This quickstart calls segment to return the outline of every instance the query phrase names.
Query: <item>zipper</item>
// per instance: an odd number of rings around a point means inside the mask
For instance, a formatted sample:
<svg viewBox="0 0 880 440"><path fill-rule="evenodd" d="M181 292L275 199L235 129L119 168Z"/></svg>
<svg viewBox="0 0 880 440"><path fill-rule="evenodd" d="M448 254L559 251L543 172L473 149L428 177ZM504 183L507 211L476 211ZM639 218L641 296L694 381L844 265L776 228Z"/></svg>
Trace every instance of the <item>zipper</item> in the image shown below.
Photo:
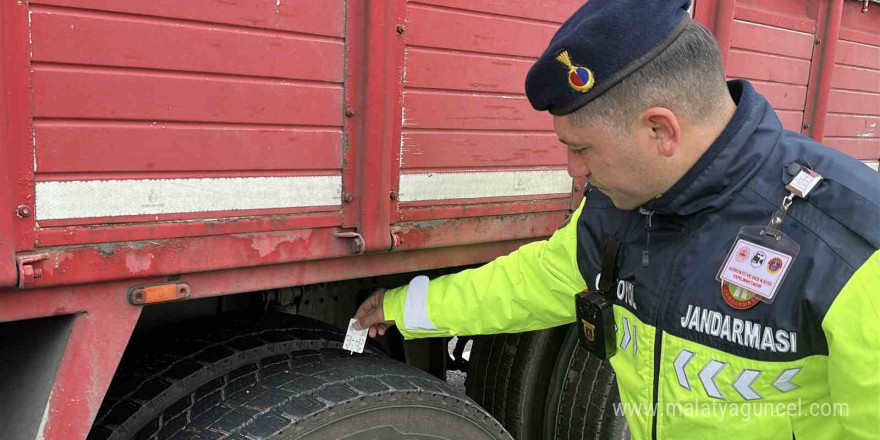
<svg viewBox="0 0 880 440"><path fill-rule="evenodd" d="M649 267L649 256L650 238L650 234L652 226L652 218L655 212L653 211L642 208L639 208L640 214L647 216L645 222L646 240L645 249L642 253L641 267L645 268Z"/></svg>
<svg viewBox="0 0 880 440"><path fill-rule="evenodd" d="M672 284L672 278L676 274L679 263L684 252L679 251L673 261L671 269L669 273L670 278L662 291L659 300L660 304L655 322L654 364L653 377L653 403L652 408L656 408L658 403L659 377L662 347L662 339L663 329L662 322L667 302L664 300L671 289ZM657 440L657 411L653 411L652 419L651 436L652 440ZM688 245L691 238L690 227L688 227L687 236L687 240L681 245L681 250L685 249ZM648 224L649 226L652 212L648 217Z"/></svg>

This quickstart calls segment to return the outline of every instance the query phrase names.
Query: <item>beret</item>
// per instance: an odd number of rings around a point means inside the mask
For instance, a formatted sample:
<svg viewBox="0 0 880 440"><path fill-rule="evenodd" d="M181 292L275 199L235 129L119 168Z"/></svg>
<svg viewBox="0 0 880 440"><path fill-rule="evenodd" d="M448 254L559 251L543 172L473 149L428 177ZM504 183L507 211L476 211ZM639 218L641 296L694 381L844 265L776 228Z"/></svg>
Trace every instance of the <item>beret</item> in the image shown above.
<svg viewBox="0 0 880 440"><path fill-rule="evenodd" d="M560 28L551 40L547 49L530 69L526 78L526 93L531 104L537 110L546 110L555 115L564 115L575 111L600 95L654 58L673 42L680 34L690 19L687 12L691 0L590 0L573 14Z"/></svg>

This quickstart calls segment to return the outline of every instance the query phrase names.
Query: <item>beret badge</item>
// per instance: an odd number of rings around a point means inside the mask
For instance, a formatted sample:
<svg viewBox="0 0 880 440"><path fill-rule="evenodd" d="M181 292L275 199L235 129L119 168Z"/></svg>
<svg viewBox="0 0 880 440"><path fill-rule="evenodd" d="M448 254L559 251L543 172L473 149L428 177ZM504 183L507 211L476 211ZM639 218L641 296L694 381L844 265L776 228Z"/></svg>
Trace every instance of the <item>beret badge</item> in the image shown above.
<svg viewBox="0 0 880 440"><path fill-rule="evenodd" d="M591 70L582 66L572 64L571 59L567 51L563 50L556 58L557 60L568 68L568 81L570 86L575 90L582 93L589 91L595 84L595 78Z"/></svg>

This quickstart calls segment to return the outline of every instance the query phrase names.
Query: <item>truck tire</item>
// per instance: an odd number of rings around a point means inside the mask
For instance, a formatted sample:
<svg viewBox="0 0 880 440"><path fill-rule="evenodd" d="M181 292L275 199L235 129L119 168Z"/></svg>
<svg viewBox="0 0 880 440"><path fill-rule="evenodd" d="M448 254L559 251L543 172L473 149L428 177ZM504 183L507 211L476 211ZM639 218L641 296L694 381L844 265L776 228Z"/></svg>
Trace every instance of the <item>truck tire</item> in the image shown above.
<svg viewBox="0 0 880 440"><path fill-rule="evenodd" d="M551 377L562 342L566 335L567 327L558 327L553 329L513 334L502 334L475 338L468 363L466 381L466 393L498 420L518 440L543 440L544 428L545 402Z"/></svg>
<svg viewBox="0 0 880 440"><path fill-rule="evenodd" d="M331 326L300 316L270 314L257 318L221 316L184 328L174 328L178 338L153 336L143 349L140 342L126 352L89 436L88 440L234 440L403 439L511 439L499 423L464 396L459 395L446 384L421 371L390 359L370 348L360 355L341 350L344 335Z"/></svg>
<svg viewBox="0 0 880 440"><path fill-rule="evenodd" d="M624 416L615 414L614 405L621 403L616 381L616 376L608 362L598 359L582 348L579 343L577 327L567 326L568 333L563 343L551 381L545 416L545 438L555 440L583 439L588 440L626 440L631 437Z"/></svg>

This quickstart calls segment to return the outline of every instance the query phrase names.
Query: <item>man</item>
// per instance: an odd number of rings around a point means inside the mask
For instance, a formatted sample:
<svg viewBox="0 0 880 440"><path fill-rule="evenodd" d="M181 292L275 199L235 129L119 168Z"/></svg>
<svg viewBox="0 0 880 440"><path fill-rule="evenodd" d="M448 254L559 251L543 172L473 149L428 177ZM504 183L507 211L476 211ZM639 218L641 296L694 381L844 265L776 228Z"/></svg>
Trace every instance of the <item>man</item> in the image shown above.
<svg viewBox="0 0 880 440"><path fill-rule="evenodd" d="M625 414L634 439L880 439L880 240L880 176L859 162L782 127L770 105L745 80L725 83L719 50L706 30L687 16L688 0L591 0L564 24L526 77L526 91L534 108L551 112L558 137L568 148L569 175L589 179L584 202L549 240L531 243L480 268L431 280L418 276L408 286L373 294L355 315L373 337L395 323L406 338L527 331L561 325L575 321L575 295L587 289L598 290L606 240L620 243L613 284L613 324L603 323L615 337L616 352L611 358L623 403L655 405L659 410Z"/></svg>

